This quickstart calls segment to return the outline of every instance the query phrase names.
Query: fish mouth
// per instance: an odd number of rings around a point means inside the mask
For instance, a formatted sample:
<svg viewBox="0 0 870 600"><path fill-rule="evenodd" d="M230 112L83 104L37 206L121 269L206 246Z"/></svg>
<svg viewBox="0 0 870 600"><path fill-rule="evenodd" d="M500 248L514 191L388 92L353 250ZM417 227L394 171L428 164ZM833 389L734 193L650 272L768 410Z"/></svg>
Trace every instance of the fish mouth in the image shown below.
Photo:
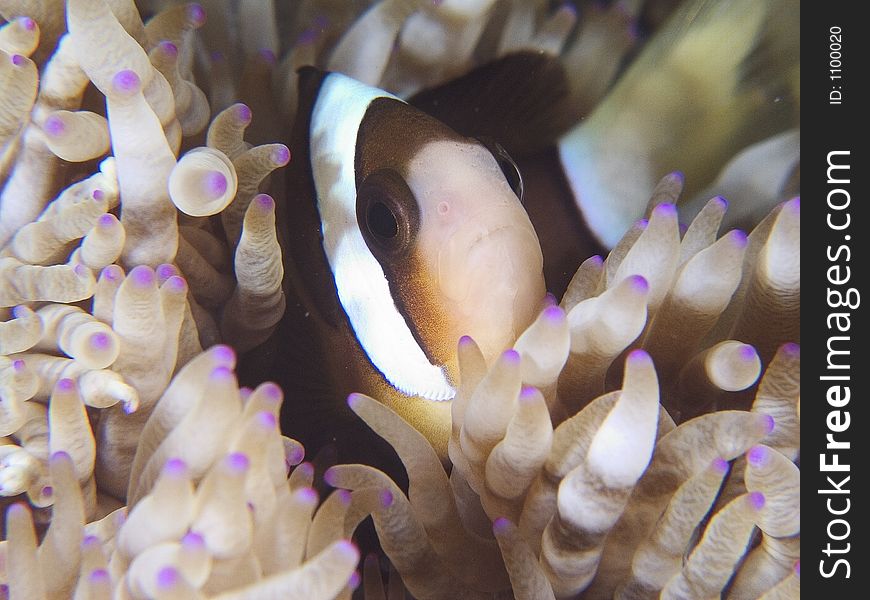
<svg viewBox="0 0 870 600"><path fill-rule="evenodd" d="M479 232L477 236L472 240L468 248L469 251L474 250L476 246L485 241L487 241L497 234L503 231L516 228L516 226L504 224L484 232Z"/></svg>
<svg viewBox="0 0 870 600"><path fill-rule="evenodd" d="M438 252L438 280L442 292L448 300L459 303L465 302L475 293L487 294L492 291L483 282L491 280L495 273L503 274L498 286L503 293L510 293L505 287L518 288L525 269L531 266L542 270L542 259L540 253L540 245L533 229L522 224L501 222L489 227L480 227L473 231L459 231L446 240Z"/></svg>

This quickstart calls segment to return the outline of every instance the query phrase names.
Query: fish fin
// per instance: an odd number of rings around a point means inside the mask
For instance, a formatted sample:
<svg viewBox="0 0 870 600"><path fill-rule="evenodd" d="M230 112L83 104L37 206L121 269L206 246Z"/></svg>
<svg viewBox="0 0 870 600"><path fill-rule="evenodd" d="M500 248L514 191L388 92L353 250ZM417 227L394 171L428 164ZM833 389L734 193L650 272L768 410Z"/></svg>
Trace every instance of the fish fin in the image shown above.
<svg viewBox="0 0 870 600"><path fill-rule="evenodd" d="M752 49L744 59L740 67L740 87L745 90L753 89L763 89L768 91L767 95L775 94L786 95L799 103L800 49L800 23L793 13L798 7L788 0L776 0L770 3L765 24L759 33Z"/></svg>
<svg viewBox="0 0 870 600"><path fill-rule="evenodd" d="M287 306L284 317L274 335L270 379L279 384L286 394L281 413L282 432L305 444L308 455L327 444L332 437L321 439L321 433L333 431L337 422L348 420L352 414L343 403L347 393L332 371L328 354L331 328L324 329L323 325L308 309L298 297L288 296Z"/></svg>
<svg viewBox="0 0 870 600"><path fill-rule="evenodd" d="M352 368L350 362L366 360L359 349L348 346L348 332L337 333L332 329L324 329L296 298L288 298L286 314L274 336L274 352L269 380L277 382L285 393L280 416L282 433L302 443L306 451L306 460L310 460L325 450L334 452L338 463L361 463L373 465L389 473L399 481L406 480L403 467L391 446L371 430L367 424L349 409L346 400L349 393L355 391L345 379L343 372Z"/></svg>
<svg viewBox="0 0 870 600"><path fill-rule="evenodd" d="M794 50L799 13L797 0L734 0L730 2L696 0L684 3L647 44L602 103L584 120L559 140L560 156L575 197L594 234L611 248L642 214L657 180L677 168L685 174L686 189L683 198L691 198L714 180L722 166L741 149L797 125L799 118L799 53Z"/></svg>
<svg viewBox="0 0 870 600"><path fill-rule="evenodd" d="M799 129L792 129L745 148L727 163L714 183L681 206L681 216L689 220L700 211L708 199L714 196L722 196L732 204L723 221L723 230L739 227L749 230L778 204L799 194L800 134Z"/></svg>
<svg viewBox="0 0 870 600"><path fill-rule="evenodd" d="M745 119L738 136L748 141L741 150L793 128L798 128L800 120L800 19L795 16L799 8L794 0L769 0L766 17L752 47L738 67L736 91L748 106Z"/></svg>
<svg viewBox="0 0 870 600"><path fill-rule="evenodd" d="M489 137L497 141L510 153L517 156L530 154L553 144L558 137L573 125L577 117L571 107L569 86L563 67L558 58L542 52L519 51L480 66L466 74L441 85L419 92L409 99L409 103L444 123L463 136L472 137Z"/></svg>
<svg viewBox="0 0 870 600"><path fill-rule="evenodd" d="M297 116L293 126L289 145L294 157L286 168L285 181L286 193L283 201L278 204L277 211L278 234L284 251L285 273L285 293L290 297L292 291L306 311L316 318L334 328L339 326L343 319L343 313L338 299L334 281L322 244L323 238L310 157L310 130L311 114L320 88L327 73L312 67L303 67L298 72L299 81L298 85L299 95Z"/></svg>

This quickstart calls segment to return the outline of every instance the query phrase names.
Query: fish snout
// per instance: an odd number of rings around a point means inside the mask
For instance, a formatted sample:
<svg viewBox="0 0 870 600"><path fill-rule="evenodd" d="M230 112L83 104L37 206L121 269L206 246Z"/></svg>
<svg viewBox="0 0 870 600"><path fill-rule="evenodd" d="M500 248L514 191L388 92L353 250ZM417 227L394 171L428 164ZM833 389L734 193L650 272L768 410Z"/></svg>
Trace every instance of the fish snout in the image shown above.
<svg viewBox="0 0 870 600"><path fill-rule="evenodd" d="M488 358L511 346L516 337L532 320L535 312L545 294L543 275L543 259L539 241L527 218L518 223L501 220L474 227L464 228L449 238L440 251L438 265L438 278L440 290L456 321L455 326L458 334L472 336Z"/></svg>

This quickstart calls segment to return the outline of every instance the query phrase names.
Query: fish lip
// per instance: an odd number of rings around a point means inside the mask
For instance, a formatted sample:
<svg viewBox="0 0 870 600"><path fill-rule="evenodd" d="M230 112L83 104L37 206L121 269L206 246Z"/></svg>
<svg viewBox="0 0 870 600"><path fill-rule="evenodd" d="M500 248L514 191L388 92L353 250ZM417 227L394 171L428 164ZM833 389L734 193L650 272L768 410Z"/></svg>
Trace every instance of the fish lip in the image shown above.
<svg viewBox="0 0 870 600"><path fill-rule="evenodd" d="M472 250L479 244L485 240L498 233L505 230L516 228L516 226L511 224L505 224L499 226L494 229L489 230L485 232L481 232L468 246L468 251Z"/></svg>

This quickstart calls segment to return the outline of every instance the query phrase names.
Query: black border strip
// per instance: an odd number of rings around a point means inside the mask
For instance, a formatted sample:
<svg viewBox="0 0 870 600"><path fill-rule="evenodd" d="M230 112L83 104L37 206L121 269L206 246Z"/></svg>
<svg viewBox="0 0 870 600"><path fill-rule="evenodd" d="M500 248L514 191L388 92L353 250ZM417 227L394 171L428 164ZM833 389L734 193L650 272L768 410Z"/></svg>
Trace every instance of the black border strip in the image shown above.
<svg viewBox="0 0 870 600"><path fill-rule="evenodd" d="M867 46L868 33L863 19L858 15L862 2L804 2L801 28L802 98L802 194L809 219L804 227L802 294L802 510L801 589L806 598L865 599L866 589L865 542L868 534L863 524L868 482L867 461L867 360L861 350L868 331L865 318L866 274L870 261L865 230L870 224L867 214L868 147L866 119L870 104L864 82L870 57ZM835 461L841 465L849 465L848 471L825 470ZM828 447L828 435L842 446ZM829 347L850 353L830 354ZM829 163L848 167L829 170ZM842 368L829 367L829 359ZM849 402L844 400L849 387Z"/></svg>

